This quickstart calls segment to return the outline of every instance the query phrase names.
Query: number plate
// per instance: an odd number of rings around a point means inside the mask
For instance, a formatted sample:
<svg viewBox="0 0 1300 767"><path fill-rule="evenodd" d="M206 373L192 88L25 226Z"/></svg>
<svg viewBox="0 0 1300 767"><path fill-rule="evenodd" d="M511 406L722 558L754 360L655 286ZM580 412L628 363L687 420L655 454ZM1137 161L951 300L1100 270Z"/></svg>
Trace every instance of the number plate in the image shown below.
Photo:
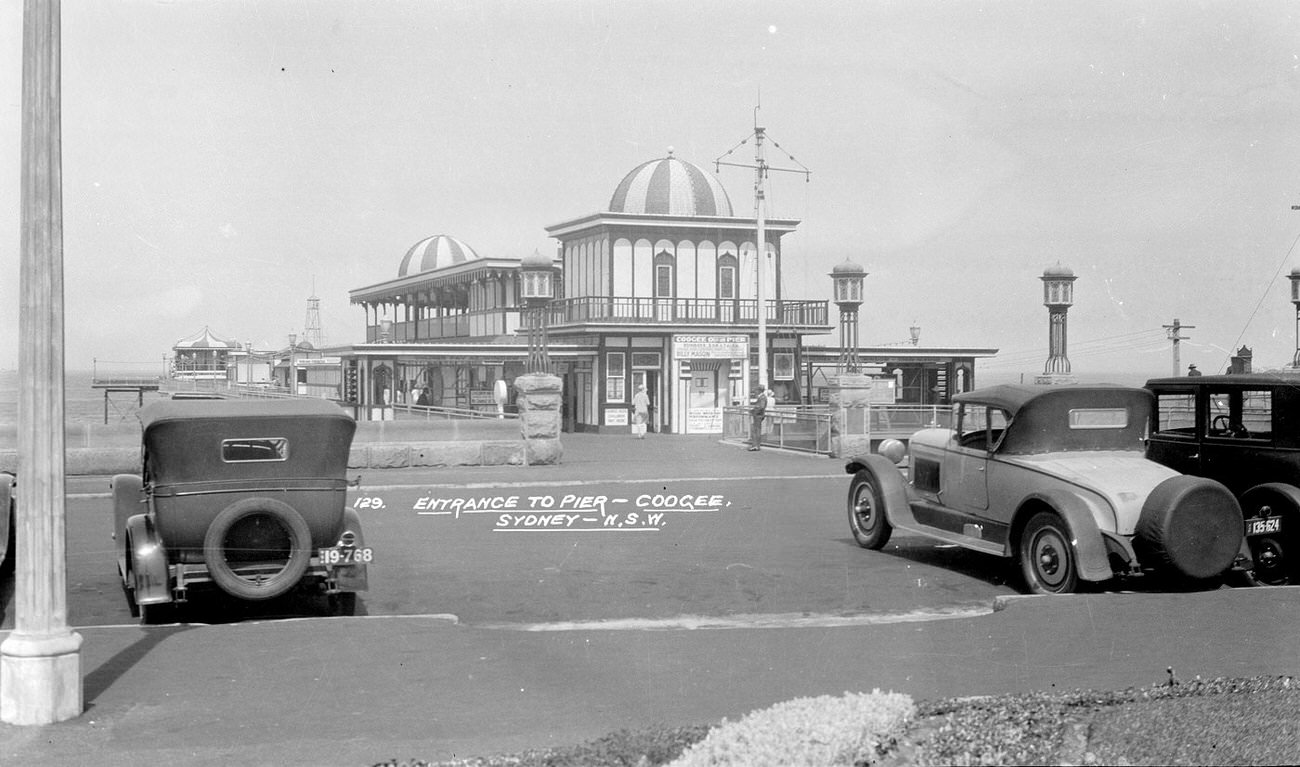
<svg viewBox="0 0 1300 767"><path fill-rule="evenodd" d="M347 566L359 564L367 564L373 561L373 551L368 547L335 547L331 548L322 548L317 551L321 564L329 566Z"/></svg>
<svg viewBox="0 0 1300 767"><path fill-rule="evenodd" d="M1278 516L1255 518L1245 520L1245 535L1252 536L1276 533L1280 532L1282 517Z"/></svg>

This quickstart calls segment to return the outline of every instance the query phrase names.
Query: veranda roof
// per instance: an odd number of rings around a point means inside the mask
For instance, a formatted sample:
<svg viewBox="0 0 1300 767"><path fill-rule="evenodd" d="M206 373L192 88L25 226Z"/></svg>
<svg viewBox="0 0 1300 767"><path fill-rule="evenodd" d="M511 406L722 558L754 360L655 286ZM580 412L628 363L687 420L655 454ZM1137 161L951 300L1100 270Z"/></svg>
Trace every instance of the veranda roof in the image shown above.
<svg viewBox="0 0 1300 767"><path fill-rule="evenodd" d="M201 332L177 341L173 346L173 350L197 350L206 349L227 350L240 348L238 342L224 339L214 334L206 326Z"/></svg>

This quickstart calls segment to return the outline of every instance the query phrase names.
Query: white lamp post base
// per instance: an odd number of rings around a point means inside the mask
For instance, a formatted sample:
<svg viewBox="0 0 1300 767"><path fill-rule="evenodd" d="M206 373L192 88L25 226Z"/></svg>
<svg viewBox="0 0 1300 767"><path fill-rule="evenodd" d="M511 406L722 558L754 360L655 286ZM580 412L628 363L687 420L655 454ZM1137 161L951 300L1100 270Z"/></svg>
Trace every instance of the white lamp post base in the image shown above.
<svg viewBox="0 0 1300 767"><path fill-rule="evenodd" d="M60 635L36 637L12 634L0 646L0 721L17 725L40 725L63 721L80 716L83 710L82 688L79 650L83 639L75 631Z"/></svg>

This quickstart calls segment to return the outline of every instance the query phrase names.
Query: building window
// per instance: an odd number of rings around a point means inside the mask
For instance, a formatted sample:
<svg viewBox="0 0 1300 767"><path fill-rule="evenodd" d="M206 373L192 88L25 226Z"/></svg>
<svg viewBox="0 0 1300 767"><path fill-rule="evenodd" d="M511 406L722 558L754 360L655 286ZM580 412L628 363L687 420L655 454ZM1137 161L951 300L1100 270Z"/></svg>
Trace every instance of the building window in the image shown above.
<svg viewBox="0 0 1300 767"><path fill-rule="evenodd" d="M655 281L654 286L654 298L671 298L674 294L674 268L675 259L668 251L664 250L655 255L654 260Z"/></svg>
<svg viewBox="0 0 1300 767"><path fill-rule="evenodd" d="M607 352L606 357L606 402L626 402L625 379L625 352Z"/></svg>
<svg viewBox="0 0 1300 767"><path fill-rule="evenodd" d="M718 291L717 295L719 299L736 299L736 276L737 264L736 257L729 252L721 255L718 260Z"/></svg>
<svg viewBox="0 0 1300 767"><path fill-rule="evenodd" d="M656 265L655 296L660 298L671 297L673 292L672 289L672 269L671 265Z"/></svg>

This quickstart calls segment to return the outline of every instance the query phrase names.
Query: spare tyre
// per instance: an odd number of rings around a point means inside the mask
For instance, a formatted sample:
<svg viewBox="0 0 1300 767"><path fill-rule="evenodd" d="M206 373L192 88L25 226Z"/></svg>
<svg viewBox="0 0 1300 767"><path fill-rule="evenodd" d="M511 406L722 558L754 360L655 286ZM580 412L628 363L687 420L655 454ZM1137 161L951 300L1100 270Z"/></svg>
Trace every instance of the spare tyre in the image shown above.
<svg viewBox="0 0 1300 767"><path fill-rule="evenodd" d="M1135 530L1144 563L1188 579L1199 580L1220 575L1232 565L1240 549L1244 527L1240 506L1230 491L1220 483L1206 478L1181 475L1166 480L1155 488L1145 502Z"/></svg>
<svg viewBox="0 0 1300 767"><path fill-rule="evenodd" d="M209 526L204 539L204 557L209 573L216 585L231 596L248 600L264 600L283 595L300 581L310 563L312 539L309 527L300 514L285 502L267 498L248 498L232 504L221 511Z"/></svg>

